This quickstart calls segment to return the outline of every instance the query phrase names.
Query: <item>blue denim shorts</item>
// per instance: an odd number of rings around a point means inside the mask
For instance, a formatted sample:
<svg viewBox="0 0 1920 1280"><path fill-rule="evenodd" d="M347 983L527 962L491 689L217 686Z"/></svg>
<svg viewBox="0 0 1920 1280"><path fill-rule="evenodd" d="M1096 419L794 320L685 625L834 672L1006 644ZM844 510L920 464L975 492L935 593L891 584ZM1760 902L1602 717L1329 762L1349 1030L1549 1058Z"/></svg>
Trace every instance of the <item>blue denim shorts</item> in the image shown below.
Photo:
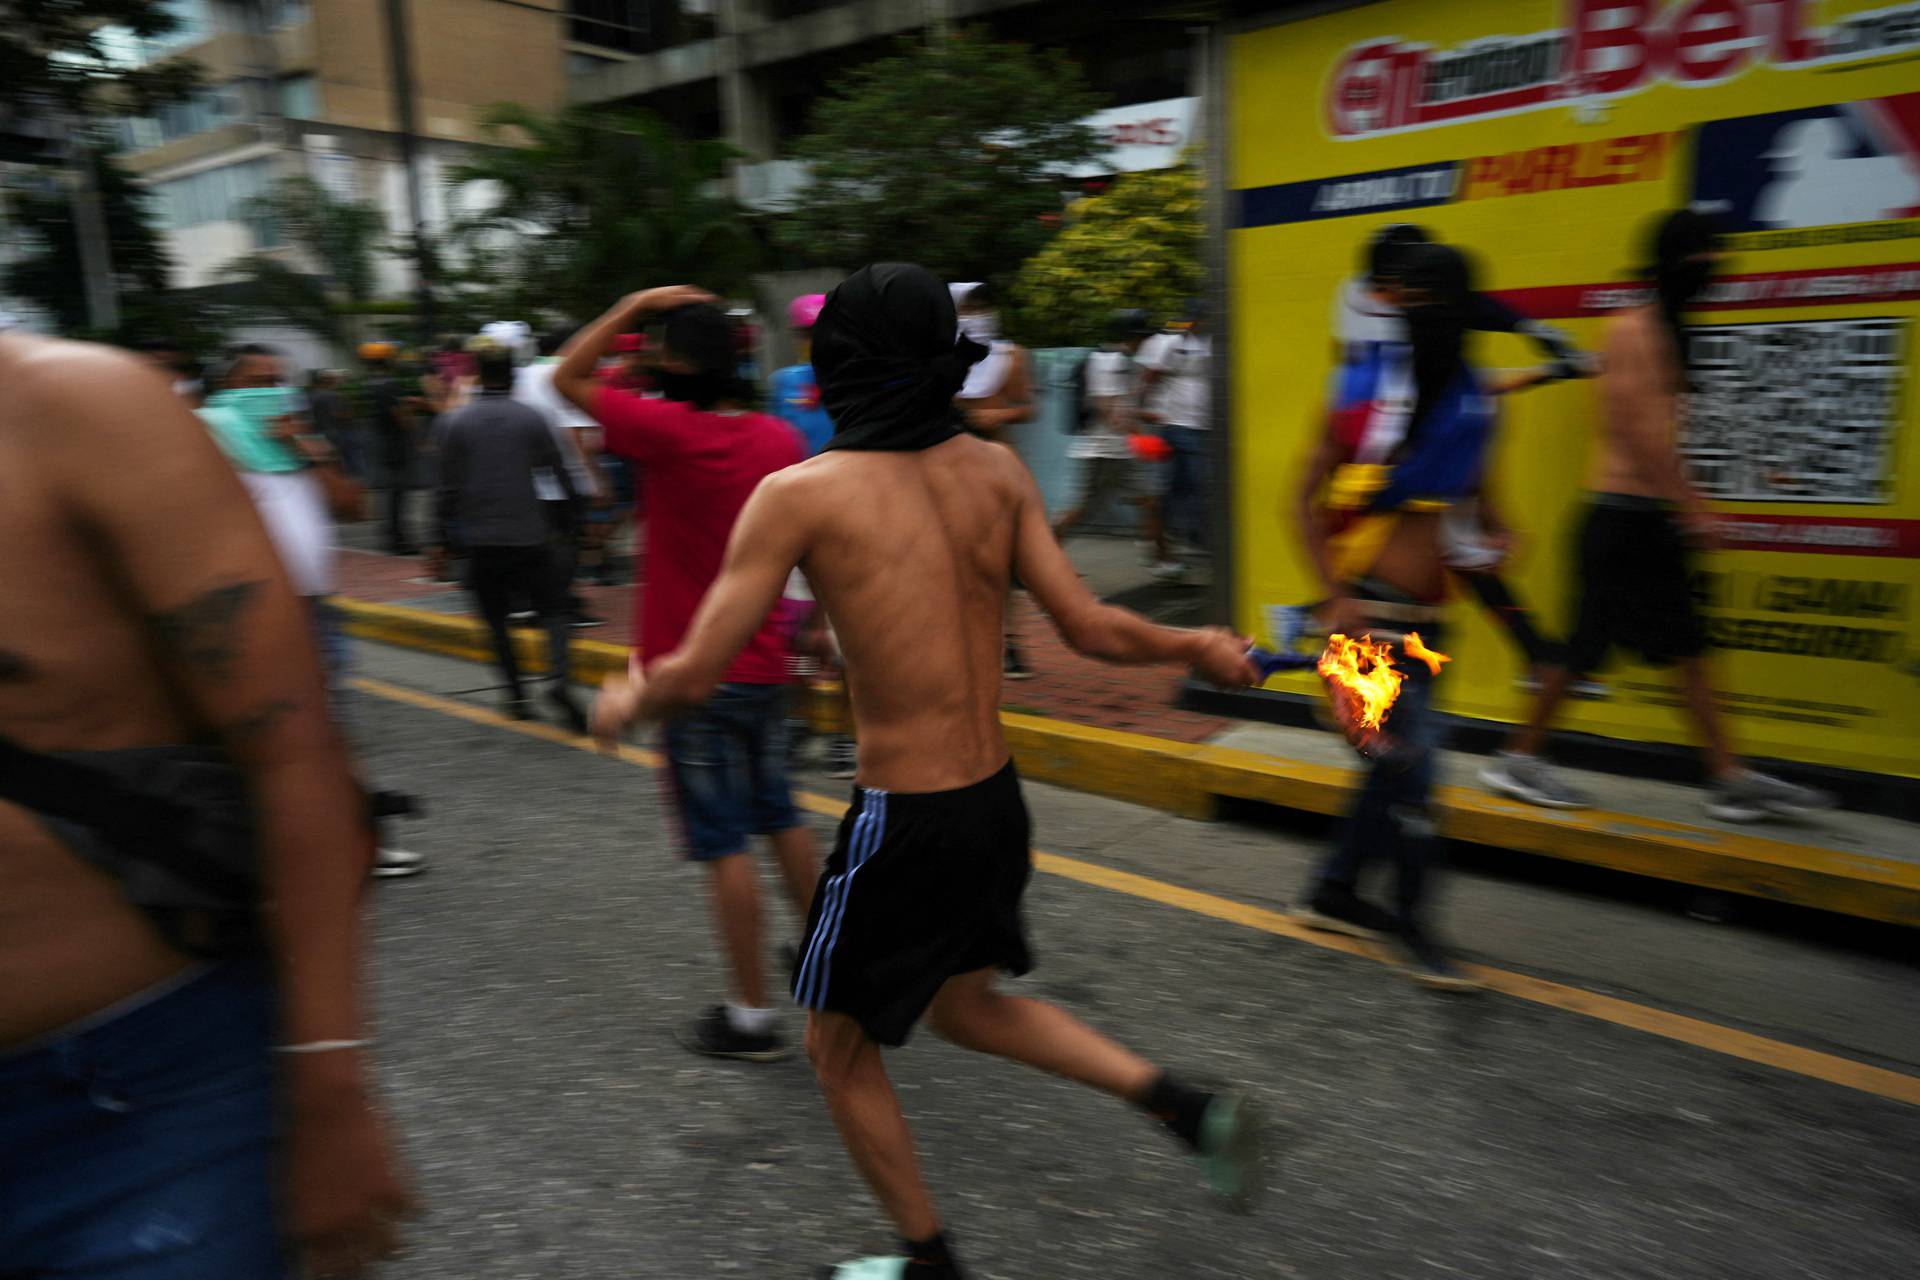
<svg viewBox="0 0 1920 1280"><path fill-rule="evenodd" d="M692 861L708 861L744 852L750 836L776 833L800 825L800 817L792 799L787 772L786 685L723 683L700 708L667 724L663 737L672 792L684 830L686 855Z"/></svg>
<svg viewBox="0 0 1920 1280"><path fill-rule="evenodd" d="M188 974L101 1018L0 1054L0 1274L126 1280L281 1280L287 1273L274 1194L280 1184L273 1151L277 1117L270 1054L275 1021L271 983L260 968L236 963Z"/></svg>

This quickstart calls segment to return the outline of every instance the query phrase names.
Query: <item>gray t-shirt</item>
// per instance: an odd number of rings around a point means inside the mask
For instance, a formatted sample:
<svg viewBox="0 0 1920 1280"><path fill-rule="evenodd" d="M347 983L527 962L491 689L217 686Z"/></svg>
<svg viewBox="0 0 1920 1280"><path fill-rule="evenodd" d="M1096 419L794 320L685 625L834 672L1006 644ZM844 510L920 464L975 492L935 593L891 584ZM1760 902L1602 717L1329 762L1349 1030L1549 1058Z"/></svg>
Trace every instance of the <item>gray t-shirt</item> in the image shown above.
<svg viewBox="0 0 1920 1280"><path fill-rule="evenodd" d="M465 547L524 547L542 545L549 535L547 515L536 487L536 475L543 470L557 478L572 497L571 480L545 415L501 391L483 391L466 406L447 415L439 430L439 502L441 518L451 537Z"/></svg>

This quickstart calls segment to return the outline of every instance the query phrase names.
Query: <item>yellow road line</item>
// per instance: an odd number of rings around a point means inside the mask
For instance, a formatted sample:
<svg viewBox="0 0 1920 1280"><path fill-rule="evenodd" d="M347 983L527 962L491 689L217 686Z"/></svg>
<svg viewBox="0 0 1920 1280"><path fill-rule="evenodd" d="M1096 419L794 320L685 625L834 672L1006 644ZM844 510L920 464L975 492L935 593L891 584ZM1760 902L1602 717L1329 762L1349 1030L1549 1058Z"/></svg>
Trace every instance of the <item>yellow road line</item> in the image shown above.
<svg viewBox="0 0 1920 1280"><path fill-rule="evenodd" d="M1470 971L1491 990L1522 1000L1673 1040L1706 1050L1913 1105L1920 1105L1919 1077L1579 988L1477 964ZM1035 850L1034 866L1045 873L1326 949L1385 962L1388 958L1377 948L1360 941L1308 929L1282 913L1111 867ZM591 741L546 724L515 721L490 710L372 678L355 678L352 686L374 696L582 750L596 751ZM829 817L840 817L848 807L845 801L801 791L795 800L804 810ZM622 744L618 754L623 762L658 769L663 761L657 752Z"/></svg>

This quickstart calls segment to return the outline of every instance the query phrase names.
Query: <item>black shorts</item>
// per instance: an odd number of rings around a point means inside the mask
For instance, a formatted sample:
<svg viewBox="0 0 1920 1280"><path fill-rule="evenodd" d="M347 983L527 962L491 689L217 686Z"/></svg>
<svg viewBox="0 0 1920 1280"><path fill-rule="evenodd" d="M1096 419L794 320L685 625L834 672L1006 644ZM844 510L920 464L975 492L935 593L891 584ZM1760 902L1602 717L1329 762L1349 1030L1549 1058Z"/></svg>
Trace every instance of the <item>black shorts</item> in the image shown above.
<svg viewBox="0 0 1920 1280"><path fill-rule="evenodd" d="M1615 645L1638 652L1648 664L1658 666L1698 656L1706 650L1706 638L1687 577L1692 555L1666 503L1624 495L1596 494L1578 536L1575 624L1567 644L1568 666L1578 676L1596 669Z"/></svg>
<svg viewBox="0 0 1920 1280"><path fill-rule="evenodd" d="M1030 874L1029 818L1012 762L991 777L967 787L939 792L897 794L857 786L817 890L791 985L795 1001L810 1009L842 1013L854 1018L877 1043L899 1046L948 978L994 966L1021 975L1033 967L1021 923L1020 900Z"/></svg>

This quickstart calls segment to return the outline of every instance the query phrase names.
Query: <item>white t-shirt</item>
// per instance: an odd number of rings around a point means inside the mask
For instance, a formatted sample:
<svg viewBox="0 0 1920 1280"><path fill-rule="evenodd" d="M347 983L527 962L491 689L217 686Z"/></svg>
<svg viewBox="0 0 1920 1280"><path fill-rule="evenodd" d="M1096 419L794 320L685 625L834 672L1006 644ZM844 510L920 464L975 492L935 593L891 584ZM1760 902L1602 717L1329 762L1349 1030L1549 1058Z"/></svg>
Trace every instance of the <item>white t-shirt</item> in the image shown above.
<svg viewBox="0 0 1920 1280"><path fill-rule="evenodd" d="M1087 357L1085 383L1087 423L1085 430L1069 439L1069 457L1076 459L1110 458L1125 459L1132 457L1130 445L1125 433L1113 430L1101 416L1099 401L1112 396L1121 400L1123 409L1132 409L1137 392L1141 373L1133 358L1121 350L1095 350Z"/></svg>
<svg viewBox="0 0 1920 1280"><path fill-rule="evenodd" d="M1163 375L1155 390L1155 406L1165 424L1200 429L1210 427L1211 403L1211 344L1208 336L1189 333L1162 333L1148 339L1141 349L1139 360L1142 365Z"/></svg>
<svg viewBox="0 0 1920 1280"><path fill-rule="evenodd" d="M1403 313L1374 297L1364 280L1356 277L1345 281L1335 293L1332 328L1338 342L1347 347L1379 343L1408 343L1410 339Z"/></svg>
<svg viewBox="0 0 1920 1280"><path fill-rule="evenodd" d="M516 369L512 398L541 412L552 429L577 496L593 496L596 492L593 476L587 467L577 432L595 428L597 424L558 392L554 384L556 360L544 360ZM536 475L536 489L543 500L561 500L566 493L551 476Z"/></svg>

